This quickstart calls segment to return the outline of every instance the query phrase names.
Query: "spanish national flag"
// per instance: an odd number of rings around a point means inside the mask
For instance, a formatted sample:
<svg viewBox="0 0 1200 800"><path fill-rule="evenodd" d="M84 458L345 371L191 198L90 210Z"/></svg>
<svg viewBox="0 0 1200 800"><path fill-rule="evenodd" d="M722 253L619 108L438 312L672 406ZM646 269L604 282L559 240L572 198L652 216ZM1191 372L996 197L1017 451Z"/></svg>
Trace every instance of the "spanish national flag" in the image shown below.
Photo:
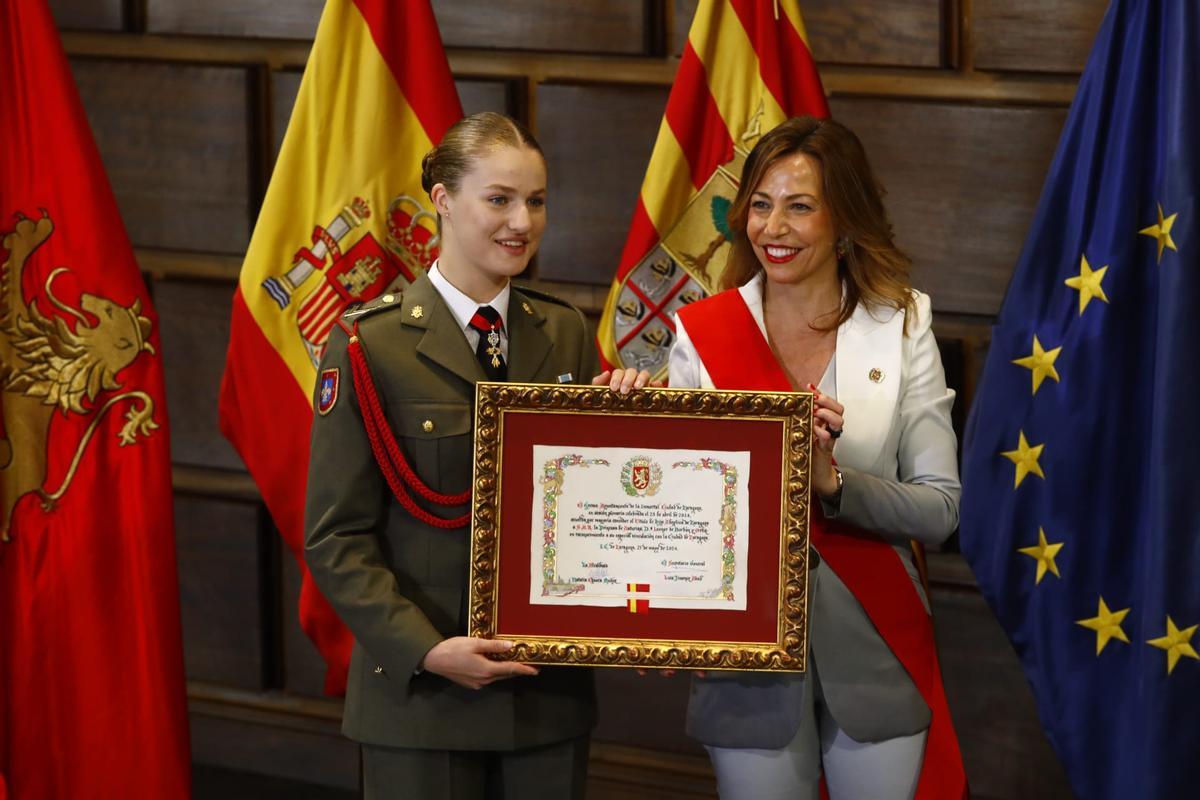
<svg viewBox="0 0 1200 800"><path fill-rule="evenodd" d="M650 588L650 584L640 583L627 583L627 607L630 613L648 613L650 606L649 596Z"/></svg>
<svg viewBox="0 0 1200 800"><path fill-rule="evenodd" d="M713 293L728 255L730 238L726 219L745 157L761 135L788 118L801 114L828 117L828 108L796 0L700 0L650 160L619 266L599 325L598 342L605 365L647 369L658 378L665 377L668 353L675 334L671 315L682 306Z"/></svg>
<svg viewBox="0 0 1200 800"><path fill-rule="evenodd" d="M420 186L421 158L463 114L428 0L329 0L325 7L282 147L245 260L233 304L230 341L220 399L220 428L238 450L258 486L280 532L305 571L299 607L301 624L327 662L326 692L339 695L344 689L352 638L310 579L302 559L304 502L315 371L331 326L350 303L370 300L391 287L406 285L437 257L436 219Z"/></svg>

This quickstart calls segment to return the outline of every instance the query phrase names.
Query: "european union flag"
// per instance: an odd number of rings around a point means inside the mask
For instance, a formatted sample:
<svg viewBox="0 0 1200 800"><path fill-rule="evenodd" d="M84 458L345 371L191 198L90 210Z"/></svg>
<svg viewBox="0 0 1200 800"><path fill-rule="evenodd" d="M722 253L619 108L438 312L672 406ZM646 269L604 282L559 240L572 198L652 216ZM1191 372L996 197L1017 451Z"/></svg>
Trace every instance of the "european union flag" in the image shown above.
<svg viewBox="0 0 1200 800"><path fill-rule="evenodd" d="M1078 795L1088 798L1176 798L1200 796L1195 763L1200 754L1200 482L1195 475L1200 455L1200 241L1197 237L1200 188L1200 4L1194 0L1113 0L1083 75L1027 240L993 332L987 363L965 436L961 544L989 602L1010 636L1033 687L1041 719Z"/></svg>

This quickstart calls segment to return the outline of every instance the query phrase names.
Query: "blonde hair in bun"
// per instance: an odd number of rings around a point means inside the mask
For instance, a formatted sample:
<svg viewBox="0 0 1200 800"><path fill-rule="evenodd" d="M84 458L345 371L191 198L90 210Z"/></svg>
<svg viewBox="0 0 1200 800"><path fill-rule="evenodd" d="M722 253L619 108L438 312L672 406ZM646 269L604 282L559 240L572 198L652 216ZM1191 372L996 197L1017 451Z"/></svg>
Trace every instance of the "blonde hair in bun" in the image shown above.
<svg viewBox="0 0 1200 800"><path fill-rule="evenodd" d="M422 159L421 185L426 193L430 193L434 185L442 183L450 193L458 193L463 178L470 170L478 158L502 146L523 147L531 148L544 158L544 153L532 133L518 121L504 114L488 111L466 116L454 124L446 133L439 144L429 151ZM440 234L441 220L439 214L438 226Z"/></svg>

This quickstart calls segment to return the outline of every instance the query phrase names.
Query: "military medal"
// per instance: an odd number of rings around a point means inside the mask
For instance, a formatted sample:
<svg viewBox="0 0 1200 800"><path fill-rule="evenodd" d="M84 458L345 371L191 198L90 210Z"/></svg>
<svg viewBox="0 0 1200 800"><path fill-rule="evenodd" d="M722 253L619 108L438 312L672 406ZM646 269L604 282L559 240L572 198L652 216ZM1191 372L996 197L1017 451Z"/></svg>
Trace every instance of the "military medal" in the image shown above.
<svg viewBox="0 0 1200 800"><path fill-rule="evenodd" d="M492 377L499 375L503 381L503 354L500 347L503 322L499 313L491 306L481 306L468 322L468 326L479 333L479 338L475 345L476 356L484 370Z"/></svg>
<svg viewBox="0 0 1200 800"><path fill-rule="evenodd" d="M499 347L500 341L500 335L494 328L487 333L487 341L488 345L486 352L491 358L491 364L493 368L499 368L501 363L500 359L501 351Z"/></svg>

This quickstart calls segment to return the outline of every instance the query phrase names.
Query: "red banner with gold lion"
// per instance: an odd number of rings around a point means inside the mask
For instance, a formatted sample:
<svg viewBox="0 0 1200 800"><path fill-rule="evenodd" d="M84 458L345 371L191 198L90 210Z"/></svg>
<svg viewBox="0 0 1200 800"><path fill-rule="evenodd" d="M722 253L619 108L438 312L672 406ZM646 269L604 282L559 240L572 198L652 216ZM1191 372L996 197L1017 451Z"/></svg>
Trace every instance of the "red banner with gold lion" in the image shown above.
<svg viewBox="0 0 1200 800"><path fill-rule="evenodd" d="M16 798L185 797L190 793L189 758L165 397L157 318L122 224L48 7L43 2L0 1L0 108L6 118L0 140L0 688L0 795Z"/></svg>

